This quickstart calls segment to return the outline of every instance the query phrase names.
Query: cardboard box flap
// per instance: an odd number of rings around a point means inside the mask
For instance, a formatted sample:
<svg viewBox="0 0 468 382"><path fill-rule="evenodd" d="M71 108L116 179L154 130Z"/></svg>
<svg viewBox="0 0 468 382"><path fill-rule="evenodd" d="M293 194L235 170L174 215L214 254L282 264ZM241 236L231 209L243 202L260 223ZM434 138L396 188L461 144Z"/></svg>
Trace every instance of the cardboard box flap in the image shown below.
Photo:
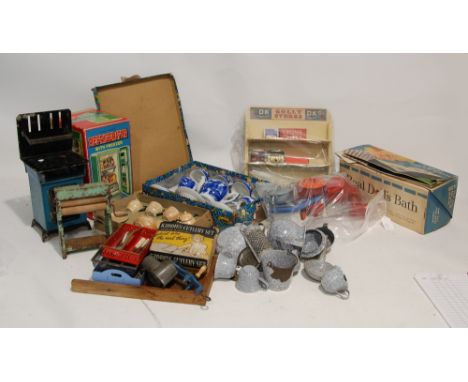
<svg viewBox="0 0 468 382"><path fill-rule="evenodd" d="M368 166L391 175L410 180L428 189L432 189L442 184L448 180L456 178L456 176L451 174L413 160L370 145L362 145L343 151L344 155Z"/></svg>
<svg viewBox="0 0 468 382"><path fill-rule="evenodd" d="M128 118L130 123L134 189L141 190L143 184L146 180L154 178L182 165L192 160L192 156L185 129L184 121L177 89L174 77L170 74L165 74L97 87L93 89L98 109L109 114Z"/></svg>
<svg viewBox="0 0 468 382"><path fill-rule="evenodd" d="M435 230L439 227L448 223L453 216L454 207L458 182L457 176L455 179L431 191L428 196L430 203L428 203L428 209L426 212L425 232L431 232Z"/></svg>

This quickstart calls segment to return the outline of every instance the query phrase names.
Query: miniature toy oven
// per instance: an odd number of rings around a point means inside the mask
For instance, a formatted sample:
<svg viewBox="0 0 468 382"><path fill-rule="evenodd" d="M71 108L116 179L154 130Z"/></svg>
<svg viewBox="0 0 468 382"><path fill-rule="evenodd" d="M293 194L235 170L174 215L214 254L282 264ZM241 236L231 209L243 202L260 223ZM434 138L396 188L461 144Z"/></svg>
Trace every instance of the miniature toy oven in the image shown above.
<svg viewBox="0 0 468 382"><path fill-rule="evenodd" d="M86 171L86 159L72 151L71 111L67 109L17 115L17 128L20 156L25 165L25 169L28 174L33 212L32 226L36 226L41 229L43 242L47 239L49 233L57 231L54 195L54 187L83 184ZM64 228L81 225L88 225L86 214L67 216L64 220Z"/></svg>

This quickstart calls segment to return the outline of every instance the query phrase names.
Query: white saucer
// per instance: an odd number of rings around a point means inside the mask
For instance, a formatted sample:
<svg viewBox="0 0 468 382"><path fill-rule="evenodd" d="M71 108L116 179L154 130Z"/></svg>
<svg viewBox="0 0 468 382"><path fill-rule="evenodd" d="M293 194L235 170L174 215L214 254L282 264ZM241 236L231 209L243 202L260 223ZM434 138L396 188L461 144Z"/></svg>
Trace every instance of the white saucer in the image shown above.
<svg viewBox="0 0 468 382"><path fill-rule="evenodd" d="M154 184L150 186L152 187L150 188L162 190L163 191L169 192L171 191L167 188L159 184Z"/></svg>
<svg viewBox="0 0 468 382"><path fill-rule="evenodd" d="M192 189L185 187L178 187L176 191L176 193L180 196L187 198L194 201L200 202L204 202L204 200L200 195L199 193Z"/></svg>

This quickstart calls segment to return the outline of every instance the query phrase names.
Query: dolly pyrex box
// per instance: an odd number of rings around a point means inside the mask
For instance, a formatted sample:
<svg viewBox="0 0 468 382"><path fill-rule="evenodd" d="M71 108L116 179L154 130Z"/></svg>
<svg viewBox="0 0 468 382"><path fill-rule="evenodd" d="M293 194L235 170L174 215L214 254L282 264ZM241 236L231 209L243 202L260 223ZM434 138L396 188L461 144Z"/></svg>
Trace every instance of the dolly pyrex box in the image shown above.
<svg viewBox="0 0 468 382"><path fill-rule="evenodd" d="M133 191L132 178L132 169L130 139L130 127L128 119L111 115L94 110L86 110L72 114L73 144L73 150L88 159L87 182L104 182L112 185L112 194L126 196L131 195Z"/></svg>
<svg viewBox="0 0 468 382"><path fill-rule="evenodd" d="M180 202L209 210L216 225L221 228L240 222L248 222L256 219L259 202L249 203L243 206L236 212L229 211L201 202L193 201L178 194L153 187L158 181L166 180L194 166L201 167L208 171L230 176L234 178L245 180L252 184L258 182L255 178L199 162L193 161L190 145L186 131L180 99L176 83L172 74L164 74L143 78L133 77L127 81L93 88L97 107L100 111L128 118L131 124L132 145L133 175L135 192L141 190L147 194L161 198Z"/></svg>
<svg viewBox="0 0 468 382"><path fill-rule="evenodd" d="M396 223L422 234L428 233L436 230L447 224L452 219L458 182L457 176L413 160L370 145L362 145L344 151L338 154L340 161L340 171L348 176L359 188L370 194L375 194L380 190L384 190L384 197L387 203L387 215Z"/></svg>

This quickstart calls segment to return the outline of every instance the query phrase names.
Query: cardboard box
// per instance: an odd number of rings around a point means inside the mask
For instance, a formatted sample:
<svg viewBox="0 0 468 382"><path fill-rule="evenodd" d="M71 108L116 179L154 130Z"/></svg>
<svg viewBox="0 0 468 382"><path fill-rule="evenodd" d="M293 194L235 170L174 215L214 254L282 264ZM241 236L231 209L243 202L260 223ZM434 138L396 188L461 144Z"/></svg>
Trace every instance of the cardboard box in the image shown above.
<svg viewBox="0 0 468 382"><path fill-rule="evenodd" d="M131 153L130 136L130 127L129 122L126 118L118 117L93 110L86 110L72 114L73 144L73 150L85 157L88 161L88 165L86 181L90 183L95 182L103 182L112 184L112 194L115 195L127 196L132 194L133 190Z"/></svg>
<svg viewBox="0 0 468 382"><path fill-rule="evenodd" d="M384 196L387 203L387 216L397 223L419 233L424 234L437 230L448 223L452 217L453 213L457 188L458 177L452 174L370 145L362 145L344 151L338 154L340 161L340 171L346 174L356 185L369 194L375 194L380 190L384 190Z"/></svg>
<svg viewBox="0 0 468 382"><path fill-rule="evenodd" d="M244 205L238 209L236 213L215 207L207 203L193 201L187 198L181 196L173 192L164 190L156 187L157 184L168 181L174 177L177 179L177 174L184 173L192 168L196 167L205 169L208 173L216 173L220 175L226 175L236 179L242 179L254 185L258 181L255 177L250 177L228 170L213 166L201 162L191 161L186 164L158 177L148 180L144 185L143 191L147 194L170 200L182 202L192 206L196 206L207 209L211 212L215 224L221 229L236 223L250 222L257 219L257 211L259 216L264 213L259 203L252 203Z"/></svg>
<svg viewBox="0 0 468 382"><path fill-rule="evenodd" d="M288 107L265 107L250 107L247 111L245 117L245 136L244 153L245 173L251 176L280 183L285 182L290 183L292 179L300 179L316 175L329 174L334 171L333 134L333 126L330 113L324 109Z"/></svg>
<svg viewBox="0 0 468 382"><path fill-rule="evenodd" d="M216 230L197 226L184 225L180 223L168 222L163 222L153 239L150 250L159 261L168 260L175 261L183 266L194 268L199 268L203 266L208 266L214 254L216 245Z"/></svg>
<svg viewBox="0 0 468 382"><path fill-rule="evenodd" d="M210 211L216 225L222 228L238 222L251 221L255 218L258 203L251 203L244 206L236 213L217 208L205 203L195 202L171 192L153 188L154 184L188 168L195 165L255 183L257 179L213 166L193 161L185 126L179 97L174 77L170 74L165 74L94 88L94 92L97 106L103 112L123 116L129 119L132 125L132 157L134 164L134 181L135 189L141 187L145 193L158 197L181 202L193 206L201 207Z"/></svg>
<svg viewBox="0 0 468 382"><path fill-rule="evenodd" d="M170 206L173 206L183 213L185 211L190 213L195 217L197 226L208 228L212 228L214 225L213 219L209 210L200 207L188 205L183 203L152 196L138 192L129 197L118 199L114 199L112 203L114 211L124 210L130 201L137 199L146 207L151 201L156 201L166 208ZM103 223L104 213L100 211L96 213L96 219L95 226L99 229L103 231ZM144 212L137 214L131 214L125 223L133 225L137 217L144 214ZM116 230L123 223L119 223L117 218L113 215L113 230Z"/></svg>
<svg viewBox="0 0 468 382"><path fill-rule="evenodd" d="M152 242L152 240L157 231L155 229L145 228L129 224L124 224L119 227L119 229L110 236L102 246L102 256L107 259L110 260L135 266L140 266L140 265L148 253ZM131 238L126 242L125 239L126 235Z"/></svg>

